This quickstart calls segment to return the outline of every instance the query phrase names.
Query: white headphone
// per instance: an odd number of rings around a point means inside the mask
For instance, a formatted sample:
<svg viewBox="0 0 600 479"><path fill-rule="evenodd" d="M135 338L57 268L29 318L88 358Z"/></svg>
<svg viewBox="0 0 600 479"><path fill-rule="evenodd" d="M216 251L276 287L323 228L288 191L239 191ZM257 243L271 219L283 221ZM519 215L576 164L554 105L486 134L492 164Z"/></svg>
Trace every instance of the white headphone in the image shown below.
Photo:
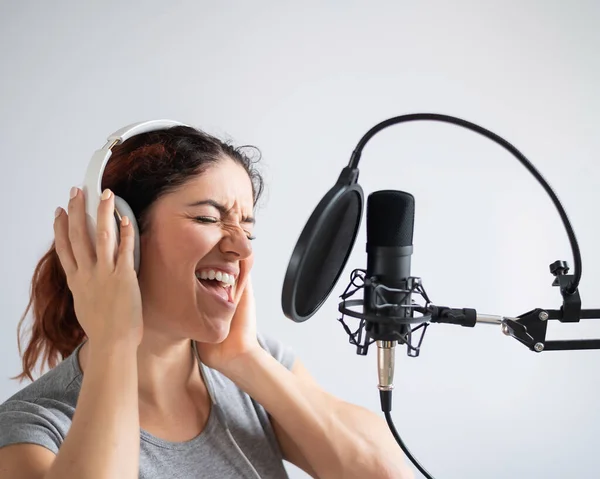
<svg viewBox="0 0 600 479"><path fill-rule="evenodd" d="M95 242L97 221L97 215L101 194L102 179L105 167L112 154L112 148L132 137L144 133L169 128L175 126L189 126L173 120L150 120L131 124L120 129L108 136L106 144L94 153L88 165L82 189L84 193L87 223L88 230L91 240ZM139 272L140 256L140 247L139 228L132 210L125 200L115 195L115 221L114 225L118 246L119 240L119 225L122 216L128 216L135 233L134 244L134 267L137 274Z"/></svg>

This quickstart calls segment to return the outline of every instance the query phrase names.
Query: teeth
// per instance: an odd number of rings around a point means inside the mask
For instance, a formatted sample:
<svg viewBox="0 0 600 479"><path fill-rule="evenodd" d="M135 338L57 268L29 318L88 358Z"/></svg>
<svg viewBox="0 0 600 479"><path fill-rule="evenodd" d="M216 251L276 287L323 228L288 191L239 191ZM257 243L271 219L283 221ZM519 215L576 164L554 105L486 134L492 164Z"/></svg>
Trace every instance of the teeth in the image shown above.
<svg viewBox="0 0 600 479"><path fill-rule="evenodd" d="M230 274L219 271L211 270L201 270L196 272L196 277L200 279L207 280L217 280L225 287L235 284L235 276Z"/></svg>

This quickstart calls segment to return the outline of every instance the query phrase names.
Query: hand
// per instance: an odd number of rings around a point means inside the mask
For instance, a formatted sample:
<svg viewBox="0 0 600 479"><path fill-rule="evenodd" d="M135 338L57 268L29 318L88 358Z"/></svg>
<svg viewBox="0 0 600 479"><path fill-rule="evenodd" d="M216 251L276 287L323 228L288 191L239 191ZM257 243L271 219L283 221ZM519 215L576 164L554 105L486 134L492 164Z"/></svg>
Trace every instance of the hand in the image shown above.
<svg viewBox="0 0 600 479"><path fill-rule="evenodd" d="M203 363L209 367L223 373L240 359L249 357L261 348L257 340L256 323L256 313L255 300L250 276L247 274L245 285L240 285L243 289L241 296L232 320L229 333L225 340L217 344L197 342L198 352ZM242 262L242 267L249 268L246 260Z"/></svg>
<svg viewBox="0 0 600 479"><path fill-rule="evenodd" d="M105 343L125 340L139 346L143 332L141 295L133 261L134 231L129 221L124 217L120 227L121 242L115 255L116 237L114 230L114 194L107 190L103 195L98 208L97 232L95 242L90 238L85 211L85 199L82 190L73 188L68 207L68 215L62 208L58 208L54 226L56 251L67 278L67 283L73 295L75 314L91 343Z"/></svg>

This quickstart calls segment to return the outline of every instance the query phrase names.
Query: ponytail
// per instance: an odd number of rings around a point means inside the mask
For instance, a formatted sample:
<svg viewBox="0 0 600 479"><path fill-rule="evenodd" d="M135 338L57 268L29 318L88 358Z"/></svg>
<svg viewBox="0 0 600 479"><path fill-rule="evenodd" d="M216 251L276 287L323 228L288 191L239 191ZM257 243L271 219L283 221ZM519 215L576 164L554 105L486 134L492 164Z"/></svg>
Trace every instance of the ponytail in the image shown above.
<svg viewBox="0 0 600 479"><path fill-rule="evenodd" d="M22 371L19 375L12 378L21 381L27 378L33 381L32 371L41 355L40 373L46 366L53 368L62 360L69 356L85 338L85 334L78 322L75 314L72 294L68 286L65 273L56 252L54 243L36 265L31 283L30 300L17 328L19 352L22 358ZM21 332L25 318L31 309L33 319L29 342L23 354L21 343Z"/></svg>

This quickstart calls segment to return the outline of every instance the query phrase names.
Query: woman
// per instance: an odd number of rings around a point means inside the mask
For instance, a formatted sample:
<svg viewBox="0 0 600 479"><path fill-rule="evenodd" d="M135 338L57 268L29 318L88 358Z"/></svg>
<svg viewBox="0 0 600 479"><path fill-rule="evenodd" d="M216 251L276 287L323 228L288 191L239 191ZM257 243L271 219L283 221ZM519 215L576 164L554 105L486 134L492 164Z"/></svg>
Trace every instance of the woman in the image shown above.
<svg viewBox="0 0 600 479"><path fill-rule="evenodd" d="M407 478L412 476L385 422L373 413L340 400L321 390L289 350L257 332L251 280L253 211L262 190L262 178L242 150L190 127L178 126L138 135L115 147L103 177L96 241L91 241L85 221L85 199L81 190L72 188L67 211L58 208L54 225L55 241L36 268L32 283L33 328L31 340L23 356L24 371L18 378L28 378L41 353L51 369L0 406L0 479L139 478L285 478L283 458L317 478ZM126 215L121 221L117 255L115 234L110 234L116 194L130 204L140 229L141 262L138 275L133 267L133 227Z"/></svg>

